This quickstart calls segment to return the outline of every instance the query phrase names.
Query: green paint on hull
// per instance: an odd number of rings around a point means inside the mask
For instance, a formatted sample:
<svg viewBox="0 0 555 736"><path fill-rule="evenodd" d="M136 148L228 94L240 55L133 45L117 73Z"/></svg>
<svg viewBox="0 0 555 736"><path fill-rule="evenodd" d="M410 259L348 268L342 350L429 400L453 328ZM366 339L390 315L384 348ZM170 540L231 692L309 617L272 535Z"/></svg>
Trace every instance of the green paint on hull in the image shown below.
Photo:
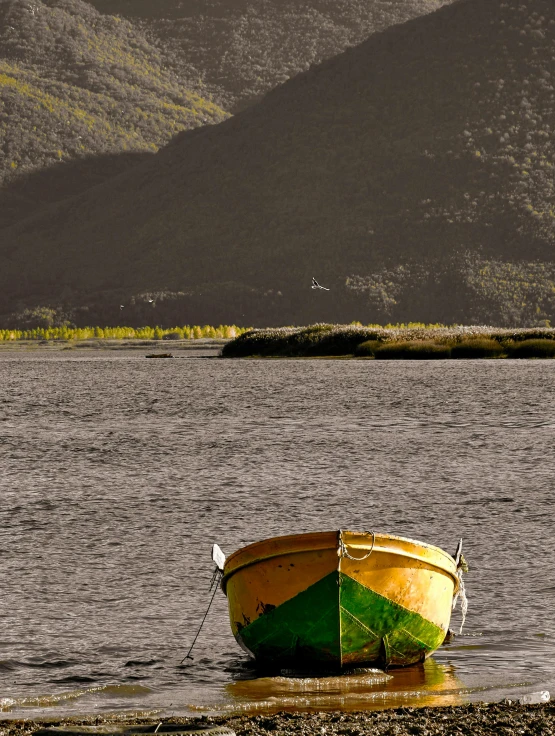
<svg viewBox="0 0 555 736"><path fill-rule="evenodd" d="M302 660L311 662L336 663L340 662L339 585L339 573L334 571L310 587L240 630L238 637L246 647L258 660L284 663Z"/></svg>
<svg viewBox="0 0 555 736"><path fill-rule="evenodd" d="M338 667L363 663L379 662L383 665L405 665L421 661L442 643L445 633L441 628L415 613L365 587L347 575L335 571L310 587L240 630L236 636L259 661L277 663L324 663Z"/></svg>
<svg viewBox="0 0 555 736"><path fill-rule="evenodd" d="M347 575L341 574L340 597L340 605L342 664L347 664L381 660L384 664L405 665L421 661L440 646L445 636L445 631L415 612L411 611L362 585Z"/></svg>

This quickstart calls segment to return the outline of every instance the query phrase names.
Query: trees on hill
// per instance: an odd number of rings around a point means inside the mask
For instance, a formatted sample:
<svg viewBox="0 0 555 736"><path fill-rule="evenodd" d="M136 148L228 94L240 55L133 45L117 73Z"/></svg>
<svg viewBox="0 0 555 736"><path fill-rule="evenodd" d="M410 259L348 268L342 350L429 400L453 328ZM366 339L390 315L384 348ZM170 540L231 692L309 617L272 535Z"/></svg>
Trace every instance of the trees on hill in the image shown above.
<svg viewBox="0 0 555 736"><path fill-rule="evenodd" d="M159 51L149 43L140 30L121 18L102 15L82 0L14 0L0 5L0 151L0 184L16 175L92 154L137 151L155 151L179 131L224 119L225 113L194 90L184 87L181 80L165 66Z"/></svg>
<svg viewBox="0 0 555 736"><path fill-rule="evenodd" d="M394 26L274 89L258 104L221 124L182 134L134 171L2 232L0 240L0 314L13 310L12 304L55 306L63 289L82 323L110 324L119 314L119 300L148 291L176 295L157 306L166 324L177 324L177 310L191 321L245 323L261 325L305 322L478 321L507 325L555 321L553 250L555 242L555 152L551 134L555 126L555 16L551 0L538 0L527 5L520 0L462 0L401 25ZM319 294L309 288L314 275L331 289ZM142 301L135 316L142 324Z"/></svg>
<svg viewBox="0 0 555 736"><path fill-rule="evenodd" d="M144 0L140 2L125 0L90 0L103 13L118 13L140 25L152 43L158 47L169 64L187 77L194 68L221 105L233 112L250 105L272 88L326 58L331 57L360 42L373 33L436 9L453 0L300 0L214 0L210 3L200 0Z"/></svg>

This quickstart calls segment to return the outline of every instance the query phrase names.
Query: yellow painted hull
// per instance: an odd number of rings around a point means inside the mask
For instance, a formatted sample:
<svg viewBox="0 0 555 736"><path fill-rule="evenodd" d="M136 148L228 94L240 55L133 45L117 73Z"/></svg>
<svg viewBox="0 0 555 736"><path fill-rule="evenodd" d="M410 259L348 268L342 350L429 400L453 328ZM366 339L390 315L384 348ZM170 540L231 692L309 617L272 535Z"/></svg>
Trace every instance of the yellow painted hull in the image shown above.
<svg viewBox="0 0 555 736"><path fill-rule="evenodd" d="M380 663L385 666L409 664L423 660L441 644L448 629L453 597L459 586L455 560L438 547L387 534L330 531L273 538L256 543L237 551L226 560L222 584L228 598L231 627L238 643L260 661L277 664L297 663L330 665L340 668L366 663Z"/></svg>

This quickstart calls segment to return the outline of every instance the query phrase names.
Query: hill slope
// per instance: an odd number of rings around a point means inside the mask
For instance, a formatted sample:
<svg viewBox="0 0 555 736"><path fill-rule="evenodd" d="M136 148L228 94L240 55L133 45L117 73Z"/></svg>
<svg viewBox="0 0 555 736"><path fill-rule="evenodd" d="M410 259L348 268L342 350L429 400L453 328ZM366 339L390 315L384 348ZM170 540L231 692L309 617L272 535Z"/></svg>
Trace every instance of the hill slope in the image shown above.
<svg viewBox="0 0 555 736"><path fill-rule="evenodd" d="M204 0L89 0L100 11L124 16L140 24L152 43L156 45L172 67L190 78L193 67L221 105L234 112L251 104L271 88L315 64L361 42L372 33L432 11L452 0L213 0L209 3Z"/></svg>
<svg viewBox="0 0 555 736"><path fill-rule="evenodd" d="M223 119L223 111L194 92L181 87L176 76L165 68L159 52L128 21L103 15L81 0L12 0L0 2L0 183L13 180L14 176L90 155L129 152L154 152L179 131ZM72 186L87 186L87 177L82 184L73 178Z"/></svg>
<svg viewBox="0 0 555 736"><path fill-rule="evenodd" d="M502 324L540 324L555 317L555 199L553 182L555 111L555 9L550 0L537 0L528 7L516 0L464 0L369 38L366 42L292 80L267 95L261 103L220 124L181 134L148 162L48 213L0 234L0 293L10 295L5 312L16 298L37 302L54 299L65 286L68 301L84 300L83 292L107 300L147 290L182 291L185 321L227 321L265 324L360 320L484 321ZM314 274L331 292L311 291L310 279Z"/></svg>

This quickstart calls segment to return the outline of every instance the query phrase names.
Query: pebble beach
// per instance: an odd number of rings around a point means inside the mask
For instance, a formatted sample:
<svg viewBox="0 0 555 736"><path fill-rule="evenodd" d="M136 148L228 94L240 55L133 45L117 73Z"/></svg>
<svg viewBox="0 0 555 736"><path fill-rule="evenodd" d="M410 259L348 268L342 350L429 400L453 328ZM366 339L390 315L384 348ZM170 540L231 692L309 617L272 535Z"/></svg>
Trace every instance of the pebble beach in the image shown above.
<svg viewBox="0 0 555 736"><path fill-rule="evenodd" d="M555 704L525 705L504 702L500 703L475 703L459 706L425 708L401 708L379 711L346 713L337 711L310 713L280 712L274 714L254 715L203 716L199 718L167 718L161 719L129 718L124 716L71 718L42 721L26 719L0 721L0 736L28 736L44 728L60 727L71 733L78 733L79 728L85 726L89 734L100 733L104 735L124 730L131 734L133 725L145 727L149 725L163 733L167 725L183 725L176 733L226 733L231 730L238 736L276 736L294 734L305 736L400 736L418 734L425 736L439 736L457 734L470 734L477 736L495 734L521 734L539 736L550 736L555 733Z"/></svg>

